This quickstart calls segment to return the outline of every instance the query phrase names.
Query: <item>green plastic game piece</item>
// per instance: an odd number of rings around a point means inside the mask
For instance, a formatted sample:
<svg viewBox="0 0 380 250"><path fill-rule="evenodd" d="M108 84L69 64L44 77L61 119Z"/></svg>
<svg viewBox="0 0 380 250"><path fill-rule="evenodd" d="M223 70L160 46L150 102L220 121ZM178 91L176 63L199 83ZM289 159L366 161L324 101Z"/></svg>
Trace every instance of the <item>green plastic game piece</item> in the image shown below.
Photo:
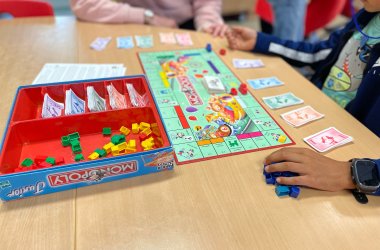
<svg viewBox="0 0 380 250"><path fill-rule="evenodd" d="M76 160L74 161L79 161L84 160L84 158L82 154L80 153L81 154L76 154L74 158Z"/></svg>
<svg viewBox="0 0 380 250"><path fill-rule="evenodd" d="M82 151L80 144L78 140L71 140L71 148L74 153L81 153Z"/></svg>
<svg viewBox="0 0 380 250"><path fill-rule="evenodd" d="M95 152L99 154L100 157L103 157L107 155L107 152L105 150L101 149L96 149Z"/></svg>
<svg viewBox="0 0 380 250"><path fill-rule="evenodd" d="M123 135L118 134L111 137L111 142L115 145L117 145L121 143L126 141L125 136Z"/></svg>
<svg viewBox="0 0 380 250"><path fill-rule="evenodd" d="M50 165L55 165L56 161L55 162L55 158L51 157L48 157L45 161L48 163L52 164Z"/></svg>
<svg viewBox="0 0 380 250"><path fill-rule="evenodd" d="M74 132L74 133L68 135L69 139L72 140L79 140L80 138L80 137L78 132Z"/></svg>
<svg viewBox="0 0 380 250"><path fill-rule="evenodd" d="M107 127L105 127L104 129L103 127L103 132L102 132L104 136L108 136L111 135L112 131L111 133L111 128Z"/></svg>
<svg viewBox="0 0 380 250"><path fill-rule="evenodd" d="M33 165L33 160L29 158L25 158L21 164L22 166L27 167L31 167L29 166Z"/></svg>
<svg viewBox="0 0 380 250"><path fill-rule="evenodd" d="M61 138L61 142L64 147L71 145L70 144L70 138L67 136L62 136Z"/></svg>

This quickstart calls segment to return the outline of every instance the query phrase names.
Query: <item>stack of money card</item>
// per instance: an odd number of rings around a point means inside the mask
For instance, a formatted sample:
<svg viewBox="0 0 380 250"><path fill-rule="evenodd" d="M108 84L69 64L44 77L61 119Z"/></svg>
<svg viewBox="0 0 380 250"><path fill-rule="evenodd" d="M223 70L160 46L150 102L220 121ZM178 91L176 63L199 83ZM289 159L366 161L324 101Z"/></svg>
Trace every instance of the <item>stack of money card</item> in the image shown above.
<svg viewBox="0 0 380 250"><path fill-rule="evenodd" d="M70 90L66 90L65 94L65 115L69 115L76 114L84 113L85 109L85 101L78 97L72 89L68 89Z"/></svg>
<svg viewBox="0 0 380 250"><path fill-rule="evenodd" d="M87 103L89 111L92 112L102 111L106 110L106 103L104 98L100 97L98 93L96 91L93 86L88 86L87 89Z"/></svg>

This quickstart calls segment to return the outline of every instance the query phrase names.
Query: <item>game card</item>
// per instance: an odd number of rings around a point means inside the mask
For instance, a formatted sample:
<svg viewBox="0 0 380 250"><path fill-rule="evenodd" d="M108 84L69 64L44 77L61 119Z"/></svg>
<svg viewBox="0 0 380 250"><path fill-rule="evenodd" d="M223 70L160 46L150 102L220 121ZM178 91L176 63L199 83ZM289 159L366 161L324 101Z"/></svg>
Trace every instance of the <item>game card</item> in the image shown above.
<svg viewBox="0 0 380 250"><path fill-rule="evenodd" d="M352 141L354 139L353 138L349 136L344 134L333 127L331 127L303 139L303 140L313 148L319 152L325 152L331 149L345 144Z"/></svg>
<svg viewBox="0 0 380 250"><path fill-rule="evenodd" d="M300 104L304 102L303 100L295 96L293 93L289 92L289 93L282 94L280 95L267 97L263 97L263 99L264 103L272 109L277 109L286 107Z"/></svg>
<svg viewBox="0 0 380 250"><path fill-rule="evenodd" d="M109 37L97 37L90 45L91 48L97 51L101 51L105 49L108 44L111 40L113 38Z"/></svg>
<svg viewBox="0 0 380 250"><path fill-rule="evenodd" d="M234 58L233 60L233 64L235 68L239 69L250 68L255 68L264 67L264 63L259 59L238 59Z"/></svg>
<svg viewBox="0 0 380 250"><path fill-rule="evenodd" d="M141 36L135 35L136 43L138 47L143 48L149 48L153 47L153 36L151 35L147 35Z"/></svg>
<svg viewBox="0 0 380 250"><path fill-rule="evenodd" d="M268 78L251 79L247 80L247 81L253 89L262 89L266 88L280 86L285 84L278 79L279 78L274 77L270 77Z"/></svg>
<svg viewBox="0 0 380 250"><path fill-rule="evenodd" d="M87 104L90 111L91 112L102 111L106 110L106 103L104 98L100 97L98 93L96 91L93 86L88 86L87 89Z"/></svg>
<svg viewBox="0 0 380 250"><path fill-rule="evenodd" d="M160 34L159 32L160 41L161 43L166 44L176 44L177 42L175 37L173 33L167 33L161 32Z"/></svg>
<svg viewBox="0 0 380 250"><path fill-rule="evenodd" d="M62 115L62 111L64 108L64 104L56 101L54 100L46 93L44 96L44 100L42 110L42 114L40 115L44 118L47 118L60 116Z"/></svg>
<svg viewBox="0 0 380 250"><path fill-rule="evenodd" d="M193 42L189 33L177 33L175 36L177 41L179 45L184 46L192 46L193 44Z"/></svg>
<svg viewBox="0 0 380 250"><path fill-rule="evenodd" d="M65 105L65 115L77 114L84 113L85 109L85 101L78 97L72 89L68 89L70 90L66 90Z"/></svg>
<svg viewBox="0 0 380 250"><path fill-rule="evenodd" d="M117 48L124 49L129 49L134 47L134 44L132 36L128 36L124 37L117 37Z"/></svg>
<svg viewBox="0 0 380 250"><path fill-rule="evenodd" d="M107 90L109 95L111 109L120 109L127 108L127 106L125 98L123 94L119 93L115 87L112 84L107 86Z"/></svg>
<svg viewBox="0 0 380 250"><path fill-rule="evenodd" d="M286 122L295 127L298 127L312 121L320 119L324 117L324 114L319 113L310 106L306 106L301 108L287 112L288 113L281 114L281 116Z"/></svg>

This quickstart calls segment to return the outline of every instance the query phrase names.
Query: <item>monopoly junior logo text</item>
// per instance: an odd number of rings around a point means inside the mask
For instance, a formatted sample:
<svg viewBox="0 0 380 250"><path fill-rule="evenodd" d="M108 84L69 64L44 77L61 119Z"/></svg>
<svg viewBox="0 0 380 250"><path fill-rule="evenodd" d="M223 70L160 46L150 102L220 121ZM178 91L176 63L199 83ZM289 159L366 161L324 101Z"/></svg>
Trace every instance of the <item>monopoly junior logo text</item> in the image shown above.
<svg viewBox="0 0 380 250"><path fill-rule="evenodd" d="M103 166L91 168L72 171L57 173L48 175L48 179L51 186L60 186L65 185L82 182L95 181L99 181L107 177L132 173L137 171L137 161L132 161L116 164Z"/></svg>

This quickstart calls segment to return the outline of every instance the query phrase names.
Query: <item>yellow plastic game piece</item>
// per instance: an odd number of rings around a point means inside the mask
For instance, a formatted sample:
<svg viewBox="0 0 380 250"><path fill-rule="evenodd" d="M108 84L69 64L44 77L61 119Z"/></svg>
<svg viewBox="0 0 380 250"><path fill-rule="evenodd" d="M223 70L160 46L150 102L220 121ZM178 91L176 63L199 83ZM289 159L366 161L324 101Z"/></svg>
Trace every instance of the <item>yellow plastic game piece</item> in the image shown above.
<svg viewBox="0 0 380 250"><path fill-rule="evenodd" d="M150 128L152 126L148 123L144 122L140 122L139 128L141 129L139 130L143 130L147 128Z"/></svg>
<svg viewBox="0 0 380 250"><path fill-rule="evenodd" d="M149 150L153 148L155 144L154 143L154 139L151 137L141 142L141 146L145 149L143 150Z"/></svg>
<svg viewBox="0 0 380 250"><path fill-rule="evenodd" d="M140 132L144 134L147 136L149 136L152 132L153 131L149 128L146 128Z"/></svg>
<svg viewBox="0 0 380 250"><path fill-rule="evenodd" d="M131 147L126 147L125 150L126 153L131 153L136 152L136 149Z"/></svg>
<svg viewBox="0 0 380 250"><path fill-rule="evenodd" d="M279 135L278 142L283 143L286 141L287 137L283 135L281 135L280 137Z"/></svg>
<svg viewBox="0 0 380 250"><path fill-rule="evenodd" d="M124 135L126 136L132 131L127 128L128 127L123 126L122 126L119 131Z"/></svg>
<svg viewBox="0 0 380 250"><path fill-rule="evenodd" d="M107 154L111 153L111 149L114 145L115 146L112 142L111 142L107 143L107 144L103 146L103 148L107 153Z"/></svg>
<svg viewBox="0 0 380 250"><path fill-rule="evenodd" d="M99 158L99 154L96 152L91 153L88 157L88 159L93 160L98 159Z"/></svg>
<svg viewBox="0 0 380 250"><path fill-rule="evenodd" d="M133 123L132 126L132 133L137 134L139 133L139 125L137 123Z"/></svg>
<svg viewBox="0 0 380 250"><path fill-rule="evenodd" d="M131 140L128 142L128 146L127 147L131 148L136 149L136 140Z"/></svg>

